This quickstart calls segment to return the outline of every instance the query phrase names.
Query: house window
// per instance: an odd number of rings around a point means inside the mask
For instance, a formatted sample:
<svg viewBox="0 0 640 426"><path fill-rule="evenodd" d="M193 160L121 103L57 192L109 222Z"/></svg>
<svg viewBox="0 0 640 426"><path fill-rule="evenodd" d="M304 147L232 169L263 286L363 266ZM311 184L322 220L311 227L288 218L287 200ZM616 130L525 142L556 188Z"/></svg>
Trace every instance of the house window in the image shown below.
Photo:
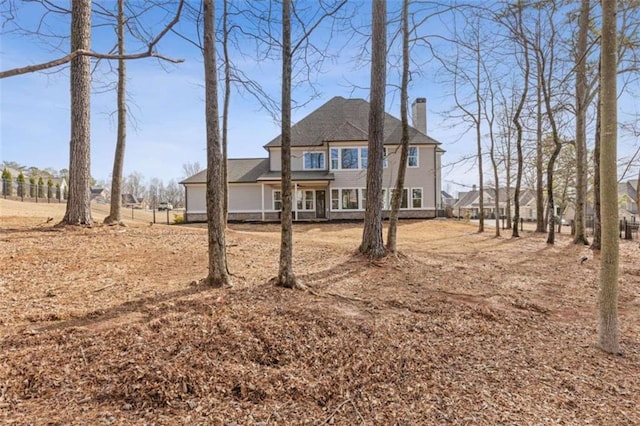
<svg viewBox="0 0 640 426"><path fill-rule="evenodd" d="M341 208L346 209L353 210L358 209L359 205L358 200L358 189L342 189L342 204Z"/></svg>
<svg viewBox="0 0 640 426"><path fill-rule="evenodd" d="M314 210L314 190L307 190L303 191L298 189L296 196L297 204L297 210Z"/></svg>
<svg viewBox="0 0 640 426"><path fill-rule="evenodd" d="M303 154L304 158L304 169L308 170L325 169L325 152L306 152Z"/></svg>
<svg viewBox="0 0 640 426"><path fill-rule="evenodd" d="M388 189L384 188L382 190L382 202L383 210L389 210L389 203L387 194L387 190Z"/></svg>
<svg viewBox="0 0 640 426"><path fill-rule="evenodd" d="M416 147L409 147L408 150L408 154L407 163L408 167L418 167L418 148Z"/></svg>
<svg viewBox="0 0 640 426"><path fill-rule="evenodd" d="M360 166L362 169L366 169L367 168L368 160L368 148L361 148L360 153Z"/></svg>
<svg viewBox="0 0 640 426"><path fill-rule="evenodd" d="M361 199L361 209L366 209L366 188L362 188L360 189Z"/></svg>
<svg viewBox="0 0 640 426"><path fill-rule="evenodd" d="M339 190L337 189L332 189L331 194L331 206L332 210L338 210L339 208Z"/></svg>
<svg viewBox="0 0 640 426"><path fill-rule="evenodd" d="M412 200L412 208L422 208L422 188L412 188L411 198Z"/></svg>
<svg viewBox="0 0 640 426"><path fill-rule="evenodd" d="M407 209L408 207L408 188L403 188L403 189L400 208L403 209ZM395 191L395 189L391 189L390 192L390 197L389 204L392 205L392 202Z"/></svg>
<svg viewBox="0 0 640 426"><path fill-rule="evenodd" d="M273 193L273 208L275 211L279 211L282 209L282 205L281 192L280 190L274 190Z"/></svg>
<svg viewBox="0 0 640 426"><path fill-rule="evenodd" d="M352 147L346 148L331 148L330 153L331 159L331 163L330 165L332 170L351 170L366 169L368 161L368 148L364 147L360 148Z"/></svg>
<svg viewBox="0 0 640 426"><path fill-rule="evenodd" d="M339 168L339 150L334 148L332 148L331 151L331 169L333 169L334 170Z"/></svg>
<svg viewBox="0 0 640 426"><path fill-rule="evenodd" d="M388 150L385 146L385 148L383 148L383 168L387 168L388 166Z"/></svg>
<svg viewBox="0 0 640 426"><path fill-rule="evenodd" d="M358 148L342 148L341 151L341 169L358 169Z"/></svg>

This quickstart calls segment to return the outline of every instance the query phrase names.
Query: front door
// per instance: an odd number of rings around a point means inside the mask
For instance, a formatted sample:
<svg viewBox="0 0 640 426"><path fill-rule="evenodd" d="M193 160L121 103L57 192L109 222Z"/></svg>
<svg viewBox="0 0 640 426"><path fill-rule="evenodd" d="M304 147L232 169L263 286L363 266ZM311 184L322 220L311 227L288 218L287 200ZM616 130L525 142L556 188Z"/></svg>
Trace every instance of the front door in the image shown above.
<svg viewBox="0 0 640 426"><path fill-rule="evenodd" d="M316 218L326 218L326 190L316 190L315 195L316 193L316 197L315 204Z"/></svg>

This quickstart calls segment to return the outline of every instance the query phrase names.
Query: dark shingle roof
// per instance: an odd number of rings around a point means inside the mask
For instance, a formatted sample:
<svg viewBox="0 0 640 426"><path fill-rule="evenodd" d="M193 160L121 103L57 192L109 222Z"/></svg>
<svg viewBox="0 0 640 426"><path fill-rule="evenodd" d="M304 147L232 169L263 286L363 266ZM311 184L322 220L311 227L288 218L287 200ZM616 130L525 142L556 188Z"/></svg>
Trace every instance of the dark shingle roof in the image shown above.
<svg viewBox="0 0 640 426"><path fill-rule="evenodd" d="M269 170L269 158L248 158L246 159L228 159L228 179L229 183L239 183L256 182L258 178ZM206 169L180 182L181 184L198 183L206 183Z"/></svg>
<svg viewBox="0 0 640 426"><path fill-rule="evenodd" d="M294 125L291 130L292 136L292 146L322 146L324 142L337 141L367 141L369 103L362 99L348 99L338 96L333 98ZM384 134L384 144L399 144L401 139L401 120L385 113ZM410 126L409 130L410 144L414 145L421 144L440 144L435 140L429 137L418 130ZM281 137L278 136L264 146L268 148L281 146Z"/></svg>

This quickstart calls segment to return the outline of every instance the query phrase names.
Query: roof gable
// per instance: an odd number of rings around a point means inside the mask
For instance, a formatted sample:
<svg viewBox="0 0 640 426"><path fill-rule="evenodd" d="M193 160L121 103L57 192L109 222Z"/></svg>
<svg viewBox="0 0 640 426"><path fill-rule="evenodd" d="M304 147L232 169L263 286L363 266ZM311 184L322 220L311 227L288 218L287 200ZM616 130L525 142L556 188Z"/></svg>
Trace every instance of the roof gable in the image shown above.
<svg viewBox="0 0 640 426"><path fill-rule="evenodd" d="M291 146L320 146L329 141L348 141L361 140L366 141L368 137L368 127L369 103L362 99L346 99L337 95L291 127ZM385 112L384 135L384 144L391 144L396 145L400 143L402 131L401 120ZM440 144L438 142L409 125L409 143L413 145L420 144ZM264 146L267 148L281 146L281 136L279 135Z"/></svg>
<svg viewBox="0 0 640 426"><path fill-rule="evenodd" d="M239 183L256 182L260 176L269 171L269 158L246 158L244 159L228 159L228 182L233 183ZM206 169L180 182L182 184L206 183L207 176L206 175Z"/></svg>

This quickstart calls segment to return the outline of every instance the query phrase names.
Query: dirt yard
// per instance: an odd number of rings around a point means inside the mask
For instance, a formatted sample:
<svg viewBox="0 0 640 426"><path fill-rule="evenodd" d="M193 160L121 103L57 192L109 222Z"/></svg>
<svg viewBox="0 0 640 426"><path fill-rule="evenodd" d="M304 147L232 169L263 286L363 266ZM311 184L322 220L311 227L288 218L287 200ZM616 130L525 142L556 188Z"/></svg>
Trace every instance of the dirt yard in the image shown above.
<svg viewBox="0 0 640 426"><path fill-rule="evenodd" d="M399 234L400 257L373 264L355 253L362 232L359 224L308 224L295 226L295 273L312 292L277 289L268 283L277 273L279 242L278 225L232 225L228 233L228 254L235 287L215 290L197 283L207 272L206 230L201 227L150 225L148 221L128 220L126 227L54 228L64 214L64 206L0 201L0 424L280 425L303 424L372 425L410 425L429 424L640 425L640 249L637 242L621 241L619 313L623 356L610 356L595 348L598 256L587 248L573 246L565 233L555 246L546 246L544 236L526 232L521 239L494 238L491 231L478 235L474 225L444 220L401 222ZM94 218L100 221L106 213L96 212Z"/></svg>

